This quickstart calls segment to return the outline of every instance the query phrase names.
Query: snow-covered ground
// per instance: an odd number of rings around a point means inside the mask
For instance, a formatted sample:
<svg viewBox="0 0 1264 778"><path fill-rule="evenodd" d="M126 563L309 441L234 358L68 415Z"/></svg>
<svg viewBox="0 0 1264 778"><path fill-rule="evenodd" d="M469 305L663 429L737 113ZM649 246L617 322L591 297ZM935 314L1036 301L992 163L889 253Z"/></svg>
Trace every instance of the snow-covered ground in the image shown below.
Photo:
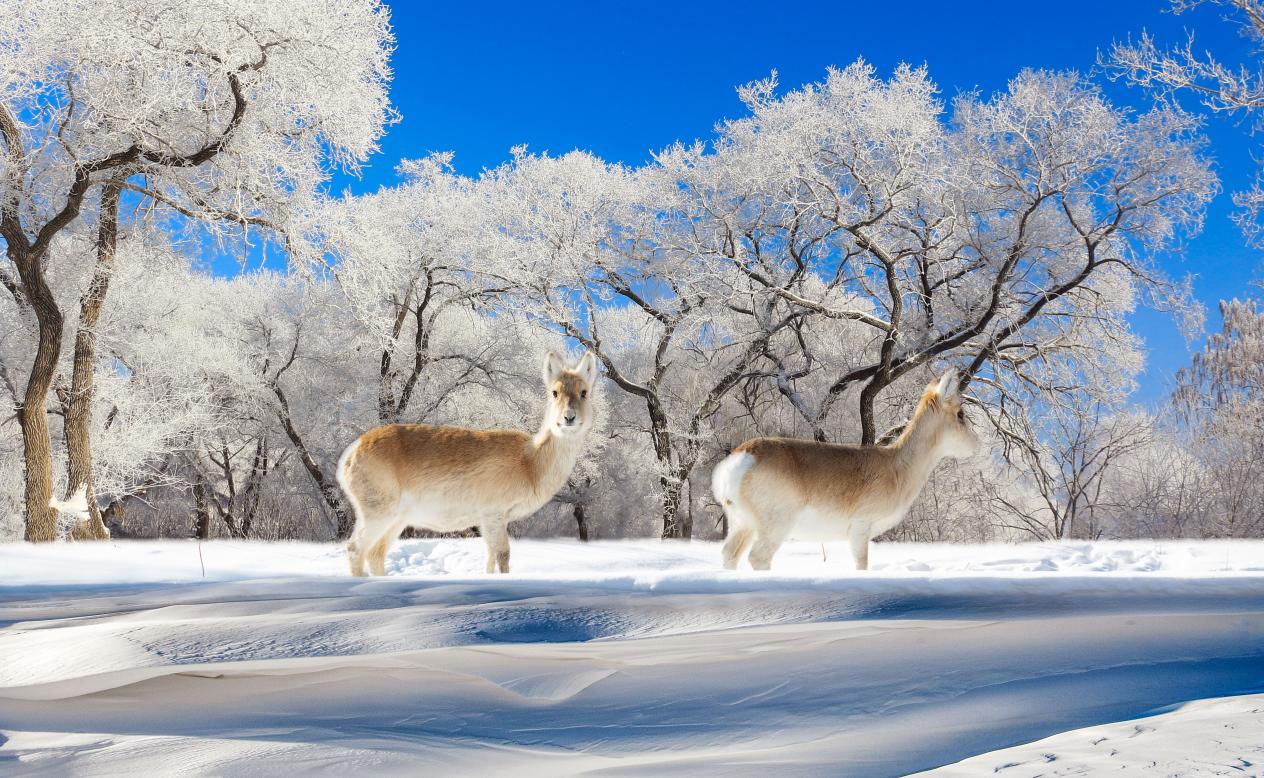
<svg viewBox="0 0 1264 778"><path fill-rule="evenodd" d="M967 546L875 544L869 573L853 573L845 547L791 544L777 556L772 573L718 571L719 545L707 543L514 541L511 576L484 576L481 541L414 541L397 544L383 579L349 579L341 550L332 546L217 541L0 546L0 774L418 774L489 774L750 775L899 775L930 769L940 775L1081 775L1116 770L1139 775L1264 775L1264 542L1136 542Z"/></svg>
<svg viewBox="0 0 1264 778"><path fill-rule="evenodd" d="M1264 776L1264 695L1245 695L1195 701L1166 708L1149 717L1069 731L1029 744L991 752L921 774L941 778L971 778L975 776L1081 776L1106 775L1133 778L1137 776Z"/></svg>

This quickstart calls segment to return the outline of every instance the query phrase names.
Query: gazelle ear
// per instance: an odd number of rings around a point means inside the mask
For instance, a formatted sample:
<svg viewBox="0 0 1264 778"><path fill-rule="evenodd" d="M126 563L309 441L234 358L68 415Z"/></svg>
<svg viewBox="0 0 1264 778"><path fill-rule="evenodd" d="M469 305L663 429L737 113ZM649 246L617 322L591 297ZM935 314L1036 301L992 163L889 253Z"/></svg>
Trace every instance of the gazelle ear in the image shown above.
<svg viewBox="0 0 1264 778"><path fill-rule="evenodd" d="M558 378L565 369L565 363L561 357L555 352L549 351L545 358L543 368L543 379L546 386L551 386Z"/></svg>
<svg viewBox="0 0 1264 778"><path fill-rule="evenodd" d="M595 385L598 375L598 371L596 359L592 352L589 351L584 354L577 366L576 370L590 387Z"/></svg>
<svg viewBox="0 0 1264 778"><path fill-rule="evenodd" d="M944 399L952 399L958 394L959 380L959 372L955 369L949 369L940 378L936 386L936 390L940 397Z"/></svg>

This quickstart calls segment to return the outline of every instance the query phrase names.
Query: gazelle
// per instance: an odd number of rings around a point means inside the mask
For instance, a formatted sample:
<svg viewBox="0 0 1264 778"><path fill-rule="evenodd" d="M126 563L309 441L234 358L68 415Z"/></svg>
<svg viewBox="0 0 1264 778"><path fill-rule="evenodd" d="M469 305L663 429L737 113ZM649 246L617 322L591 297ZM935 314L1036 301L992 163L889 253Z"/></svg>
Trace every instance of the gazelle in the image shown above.
<svg viewBox="0 0 1264 778"><path fill-rule="evenodd" d="M558 355L550 351L544 363L544 381L549 401L542 425L534 436L515 430L483 430L420 424L391 424L369 430L346 449L338 463L337 478L355 511L355 526L347 546L351 575L363 575L366 560L373 575L384 575L385 556L391 544L405 527L412 526L438 531L454 531L477 525L488 547L487 572L509 573L508 523L530 515L547 503L568 479L592 425L592 394L597 377L596 361L589 352L571 369Z"/></svg>
<svg viewBox="0 0 1264 778"><path fill-rule="evenodd" d="M749 562L755 570L768 570L776 550L789 538L819 541L848 539L857 570L867 570L869 540L899 524L941 458L969 456L979 444L962 408L957 371L950 371L927 386L909 423L893 444L872 446L834 445L784 438L755 438L744 443L715 467L712 482L713 494L728 516L729 534L723 549L723 566L733 570L749 546Z"/></svg>

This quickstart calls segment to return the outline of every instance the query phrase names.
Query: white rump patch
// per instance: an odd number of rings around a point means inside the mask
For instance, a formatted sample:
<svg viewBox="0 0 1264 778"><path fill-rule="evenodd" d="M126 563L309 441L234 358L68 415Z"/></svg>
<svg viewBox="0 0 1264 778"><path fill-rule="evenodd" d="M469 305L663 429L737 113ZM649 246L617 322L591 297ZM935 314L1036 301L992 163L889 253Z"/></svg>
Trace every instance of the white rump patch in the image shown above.
<svg viewBox="0 0 1264 778"><path fill-rule="evenodd" d="M346 477L346 469L348 461L352 455L357 449L360 443L360 438L358 438L346 448L341 455L338 462L335 473L336 479L346 494L350 494Z"/></svg>
<svg viewBox="0 0 1264 778"><path fill-rule="evenodd" d="M713 471L712 478L712 494L720 505L726 508L736 505L740 494L740 487L745 474L755 463L755 457L748 452L732 453L717 464Z"/></svg>

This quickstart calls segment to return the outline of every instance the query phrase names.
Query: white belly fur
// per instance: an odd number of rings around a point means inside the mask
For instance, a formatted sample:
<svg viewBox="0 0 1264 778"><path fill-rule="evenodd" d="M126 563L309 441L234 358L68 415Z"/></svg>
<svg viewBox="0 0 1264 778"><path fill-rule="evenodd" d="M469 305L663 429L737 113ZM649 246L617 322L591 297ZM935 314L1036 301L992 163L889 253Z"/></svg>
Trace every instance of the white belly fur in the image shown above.
<svg viewBox="0 0 1264 778"><path fill-rule="evenodd" d="M790 539L812 541L834 541L847 539L853 524L853 519L833 513L826 513L810 507L799 510L794 519L795 523L790 533Z"/></svg>
<svg viewBox="0 0 1264 778"><path fill-rule="evenodd" d="M880 517L877 521L858 518L832 512L824 512L811 507L804 507L794 516L794 524L788 538L795 540L824 542L848 540L853 529L867 528L870 538L879 535L898 524L903 514Z"/></svg>
<svg viewBox="0 0 1264 778"><path fill-rule="evenodd" d="M399 520L408 526L440 532L456 532L481 523L486 517L470 511L468 507L449 504L443 501L436 501L432 498L428 500L413 494L406 492L401 496L399 507Z"/></svg>

